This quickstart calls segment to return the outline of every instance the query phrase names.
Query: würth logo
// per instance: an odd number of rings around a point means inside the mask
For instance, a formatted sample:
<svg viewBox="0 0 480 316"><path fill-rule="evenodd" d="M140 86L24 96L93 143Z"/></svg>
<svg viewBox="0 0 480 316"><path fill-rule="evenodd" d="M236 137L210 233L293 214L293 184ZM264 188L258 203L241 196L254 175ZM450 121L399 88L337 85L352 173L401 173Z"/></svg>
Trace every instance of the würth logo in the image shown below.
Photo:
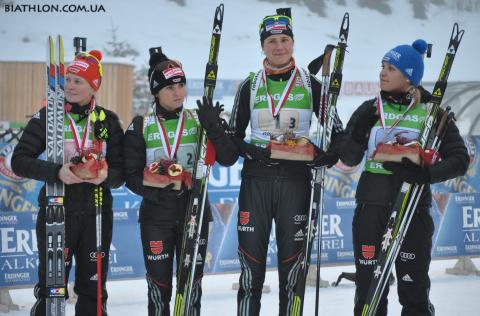
<svg viewBox="0 0 480 316"><path fill-rule="evenodd" d="M366 259L371 259L374 257L375 253L375 246L373 245L362 245L362 256Z"/></svg>
<svg viewBox="0 0 480 316"><path fill-rule="evenodd" d="M150 241L150 245L151 251L153 254L161 254L163 250L163 241L161 240L159 241Z"/></svg>
<svg viewBox="0 0 480 316"><path fill-rule="evenodd" d="M247 225L249 223L250 213L251 212L244 212L240 211L239 216L239 221L241 225Z"/></svg>

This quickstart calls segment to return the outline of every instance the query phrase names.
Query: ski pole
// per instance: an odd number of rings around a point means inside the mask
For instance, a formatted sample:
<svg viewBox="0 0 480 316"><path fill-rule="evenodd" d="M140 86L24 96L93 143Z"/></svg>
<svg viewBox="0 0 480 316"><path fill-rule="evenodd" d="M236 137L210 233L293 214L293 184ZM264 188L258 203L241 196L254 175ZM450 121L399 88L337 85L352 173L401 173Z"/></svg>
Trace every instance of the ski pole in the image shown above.
<svg viewBox="0 0 480 316"><path fill-rule="evenodd" d="M103 190L101 186L97 185L94 190L96 213L96 243L97 275L97 316L102 316L102 214L103 194Z"/></svg>
<svg viewBox="0 0 480 316"><path fill-rule="evenodd" d="M328 91L330 72L330 63L331 55L335 46L330 44L326 46L324 53L322 67L322 92L318 116L318 120L316 140L316 144L319 148L324 141L325 133L322 133L322 140L320 134L321 127L326 121L326 115L328 104ZM319 233L317 240L317 252L316 275L316 284L315 307L315 315L319 315L318 314L320 279L321 243L322 221L321 215L317 219L317 225ZM321 185L318 189L320 190L319 208L323 210L323 184L324 168L320 169ZM315 184L318 171L316 167L312 171L313 185L312 190L315 190ZM324 213L320 210L320 214Z"/></svg>
<svg viewBox="0 0 480 316"><path fill-rule="evenodd" d="M85 52L86 50L86 43L87 39L83 37L74 37L73 42L73 44L75 48L75 56L76 56L81 52Z"/></svg>

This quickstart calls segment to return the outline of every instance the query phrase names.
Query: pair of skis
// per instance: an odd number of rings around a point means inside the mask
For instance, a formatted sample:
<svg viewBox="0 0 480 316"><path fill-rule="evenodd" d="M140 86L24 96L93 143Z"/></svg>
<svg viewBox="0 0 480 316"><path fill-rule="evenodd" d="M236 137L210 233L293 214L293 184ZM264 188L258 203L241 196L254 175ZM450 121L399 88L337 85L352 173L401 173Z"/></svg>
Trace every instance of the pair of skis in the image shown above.
<svg viewBox="0 0 480 316"><path fill-rule="evenodd" d="M381 248L374 270L367 299L362 311L362 316L370 316L375 315L394 264L397 257L420 198L424 189L425 185L413 184L409 184L404 182L401 187L401 191L397 196L386 229L382 238ZM450 122L454 120L454 116L449 107L446 108L439 121L437 119L441 110L440 106L447 86L448 77L458 48L464 34L464 30L459 30L459 26L456 22L453 27L449 43L440 74L434 87L432 95L432 100L428 105L428 111L419 141L423 149L430 149L438 152L441 142ZM435 134L433 132L436 125ZM434 157L434 162L437 157Z"/></svg>
<svg viewBox="0 0 480 316"><path fill-rule="evenodd" d="M182 243L181 254L179 260L177 276L177 287L174 311L174 316L189 315L193 315L193 293L195 282L200 282L194 279L197 267L205 258L198 259L200 240L205 214L205 203L207 203L207 189L211 165L215 162L207 160L207 146L208 140L204 129L198 124L198 129L199 140L197 144L196 155L196 162L194 166L192 186L191 192L189 197L188 208L185 217L185 226ZM217 78L218 66L217 62L223 22L224 7L221 3L216 9L214 17L209 57L207 62L204 83L204 95L211 103L212 101Z"/></svg>
<svg viewBox="0 0 480 316"><path fill-rule="evenodd" d="M341 26L337 46L329 45L325 48L323 57L322 76L322 88L321 103L319 108L316 141L316 145L320 147L324 152L328 151L331 141L334 122L334 118L336 115L336 104L340 91L342 79L342 72L347 43L349 28L349 14L345 13ZM296 282L293 297L293 301L289 308L289 314L293 316L299 316L303 314L304 300L306 281L310 263L311 252L316 232L318 230L317 259L316 292L315 314L318 316L321 249L322 227L321 221L323 216L324 181L326 171L325 167L312 169L310 204L303 241L303 250L298 262L299 277ZM335 59L330 79L329 73L330 69L330 59L334 48L336 48Z"/></svg>
<svg viewBox="0 0 480 316"><path fill-rule="evenodd" d="M64 258L65 234L64 185L61 181L53 183L47 182L46 187L47 206L46 213L46 316L52 316L65 315L65 295L66 291L65 278L65 262ZM62 37L59 35L56 40L56 44L51 36L47 40L46 85L46 156L47 160L58 164L63 165L64 161L64 102L65 98L64 91L64 50ZM54 58L57 51L58 61Z"/></svg>

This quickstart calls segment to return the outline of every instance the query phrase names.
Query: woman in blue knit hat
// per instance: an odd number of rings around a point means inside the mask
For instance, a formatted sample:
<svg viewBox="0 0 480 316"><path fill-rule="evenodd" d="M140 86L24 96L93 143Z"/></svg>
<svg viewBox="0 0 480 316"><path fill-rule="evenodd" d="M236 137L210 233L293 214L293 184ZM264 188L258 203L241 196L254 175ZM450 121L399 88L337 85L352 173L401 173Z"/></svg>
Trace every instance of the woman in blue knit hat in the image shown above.
<svg viewBox="0 0 480 316"><path fill-rule="evenodd" d="M399 300L402 306L402 315L434 315L434 308L429 299L430 281L428 274L431 258L432 238L434 227L429 211L431 204L431 192L428 184L444 181L463 175L467 169L469 161L467 150L456 126L453 122L447 128L445 137L439 150L440 161L430 166L418 159L418 155L412 154L407 157L380 148L394 148L385 145L409 146L417 141L425 120L427 112L426 105L431 98L430 94L419 85L424 73L423 55L426 51L427 43L423 40L417 40L411 45L400 45L387 52L382 60L382 68L380 72L380 92L378 97L364 102L352 115L344 132L345 140L340 157L345 164L352 166L359 164L366 153L365 165L358 184L356 194L357 205L353 220L353 238L356 272L356 289L354 315L361 315L368 293L373 272L380 250L382 238L394 203L402 182L426 185L395 263L398 285ZM389 290L387 285L379 304L377 315L387 315L387 297Z"/></svg>

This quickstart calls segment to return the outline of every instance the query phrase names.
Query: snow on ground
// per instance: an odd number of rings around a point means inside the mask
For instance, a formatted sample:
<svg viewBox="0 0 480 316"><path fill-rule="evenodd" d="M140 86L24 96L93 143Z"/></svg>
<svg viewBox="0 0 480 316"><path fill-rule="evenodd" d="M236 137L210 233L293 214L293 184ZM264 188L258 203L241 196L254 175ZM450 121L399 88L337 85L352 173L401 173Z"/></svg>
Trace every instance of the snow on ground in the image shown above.
<svg viewBox="0 0 480 316"><path fill-rule="evenodd" d="M430 274L432 282L430 297L436 309L436 316L471 316L480 314L480 301L477 296L480 291L480 276L457 276L445 274L445 269L453 266L456 260L438 260L432 262ZM128 316L147 315L147 286L145 280L131 280L107 282L109 294L108 307L109 315L114 316L130 315ZM236 291L232 290L232 284L238 281L238 274L224 274L220 275L206 275L203 281L202 315L210 315L227 316L236 314ZM339 286L320 289L320 315L352 315L354 291L354 284L343 279ZM278 298L277 271L269 271L265 283L271 287L271 293L263 293L261 316L278 315ZM13 301L21 306L20 311L10 313L9 315L14 316L26 315L34 302L32 289L24 289L11 291ZM354 272L354 266L322 267L322 279L333 283L341 272ZM306 293L304 315L314 315L315 287L308 287ZM389 296L389 315L400 315L401 310L395 288L392 287ZM74 316L74 306L70 304L67 307L67 316ZM480 259L474 259L475 266L480 267Z"/></svg>

